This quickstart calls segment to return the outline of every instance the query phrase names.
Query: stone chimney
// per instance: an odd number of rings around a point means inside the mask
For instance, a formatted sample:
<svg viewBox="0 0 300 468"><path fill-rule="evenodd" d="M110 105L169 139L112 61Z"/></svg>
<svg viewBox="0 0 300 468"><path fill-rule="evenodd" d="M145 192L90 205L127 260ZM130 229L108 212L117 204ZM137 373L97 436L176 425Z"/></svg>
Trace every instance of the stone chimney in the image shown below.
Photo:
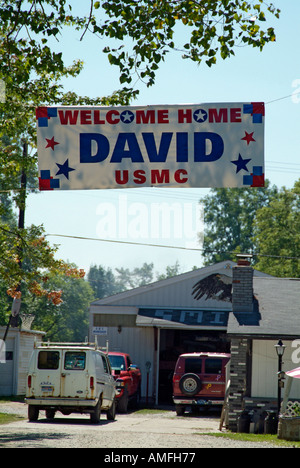
<svg viewBox="0 0 300 468"><path fill-rule="evenodd" d="M250 264L252 255L242 254L237 254L237 264L232 270L232 309L233 313L253 313L253 269Z"/></svg>

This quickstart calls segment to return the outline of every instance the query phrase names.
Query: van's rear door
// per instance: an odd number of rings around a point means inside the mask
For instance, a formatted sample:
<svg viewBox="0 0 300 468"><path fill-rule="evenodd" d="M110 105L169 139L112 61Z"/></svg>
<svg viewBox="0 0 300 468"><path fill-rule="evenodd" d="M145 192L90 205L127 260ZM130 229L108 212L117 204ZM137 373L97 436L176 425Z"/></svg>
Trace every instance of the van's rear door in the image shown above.
<svg viewBox="0 0 300 468"><path fill-rule="evenodd" d="M61 396L64 398L89 398L89 385L88 362L89 354L84 350L63 350L63 358L61 376Z"/></svg>
<svg viewBox="0 0 300 468"><path fill-rule="evenodd" d="M205 393L205 397L218 397L223 398L225 390L225 377L223 363L223 358L206 357L204 364L204 372L202 375L202 383L203 385L201 393Z"/></svg>
<svg viewBox="0 0 300 468"><path fill-rule="evenodd" d="M33 378L34 380L33 385L35 389L35 396L44 397L60 397L60 380L62 355L61 350L46 349L38 351L37 360L37 371L34 373Z"/></svg>

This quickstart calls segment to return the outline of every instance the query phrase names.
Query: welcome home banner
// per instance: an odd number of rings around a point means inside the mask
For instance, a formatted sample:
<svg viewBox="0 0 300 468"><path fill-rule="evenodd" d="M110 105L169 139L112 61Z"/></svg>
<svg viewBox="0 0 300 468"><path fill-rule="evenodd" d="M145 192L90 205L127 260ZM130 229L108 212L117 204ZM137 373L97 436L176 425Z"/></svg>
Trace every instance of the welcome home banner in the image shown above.
<svg viewBox="0 0 300 468"><path fill-rule="evenodd" d="M39 175L40 190L76 190L159 186L164 187L264 187L264 103L258 102L246 103L221 103L186 105L166 105L138 107L41 107L36 110Z"/></svg>

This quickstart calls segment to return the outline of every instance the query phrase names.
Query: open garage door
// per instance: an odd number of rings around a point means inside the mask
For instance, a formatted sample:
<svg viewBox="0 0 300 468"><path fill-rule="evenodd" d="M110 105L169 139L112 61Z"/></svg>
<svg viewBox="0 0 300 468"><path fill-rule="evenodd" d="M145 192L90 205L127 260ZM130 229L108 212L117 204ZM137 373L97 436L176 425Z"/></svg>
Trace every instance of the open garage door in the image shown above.
<svg viewBox="0 0 300 468"><path fill-rule="evenodd" d="M158 331L157 336L156 361L156 402L166 403L172 400L172 377L176 362L179 355L186 352L198 352L202 351L217 352L229 352L230 345L226 335L229 310L165 308L139 308L136 320L136 325L143 327L152 327Z"/></svg>
<svg viewBox="0 0 300 468"><path fill-rule="evenodd" d="M219 352L230 353L230 343L224 331L206 330L186 330L160 329L159 371L159 397L158 399L160 403L172 403L172 378L176 362L179 355L184 353L199 352Z"/></svg>

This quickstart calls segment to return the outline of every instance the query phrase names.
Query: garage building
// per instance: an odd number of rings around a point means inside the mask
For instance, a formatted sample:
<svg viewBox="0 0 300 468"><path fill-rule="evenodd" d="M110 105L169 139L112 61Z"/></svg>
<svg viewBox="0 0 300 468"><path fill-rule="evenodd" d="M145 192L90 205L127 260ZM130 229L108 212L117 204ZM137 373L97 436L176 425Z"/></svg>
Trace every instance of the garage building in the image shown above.
<svg viewBox="0 0 300 468"><path fill-rule="evenodd" d="M97 337L99 346L104 346L108 340L110 350L128 352L131 356L132 361L142 370L142 398L151 399L156 403L172 401L172 376L177 358L182 352L194 352L207 351L230 352L230 342L227 336L227 326L229 314L232 306L230 300L224 294L217 298L210 298L206 295L201 295L197 289L197 283L206 278L210 281L217 274L230 278L229 288L231 289L232 268L237 264L228 260L217 264L199 269L121 293L93 302L90 307L90 321L89 338L92 342ZM268 276L258 272L254 272L255 276Z"/></svg>

